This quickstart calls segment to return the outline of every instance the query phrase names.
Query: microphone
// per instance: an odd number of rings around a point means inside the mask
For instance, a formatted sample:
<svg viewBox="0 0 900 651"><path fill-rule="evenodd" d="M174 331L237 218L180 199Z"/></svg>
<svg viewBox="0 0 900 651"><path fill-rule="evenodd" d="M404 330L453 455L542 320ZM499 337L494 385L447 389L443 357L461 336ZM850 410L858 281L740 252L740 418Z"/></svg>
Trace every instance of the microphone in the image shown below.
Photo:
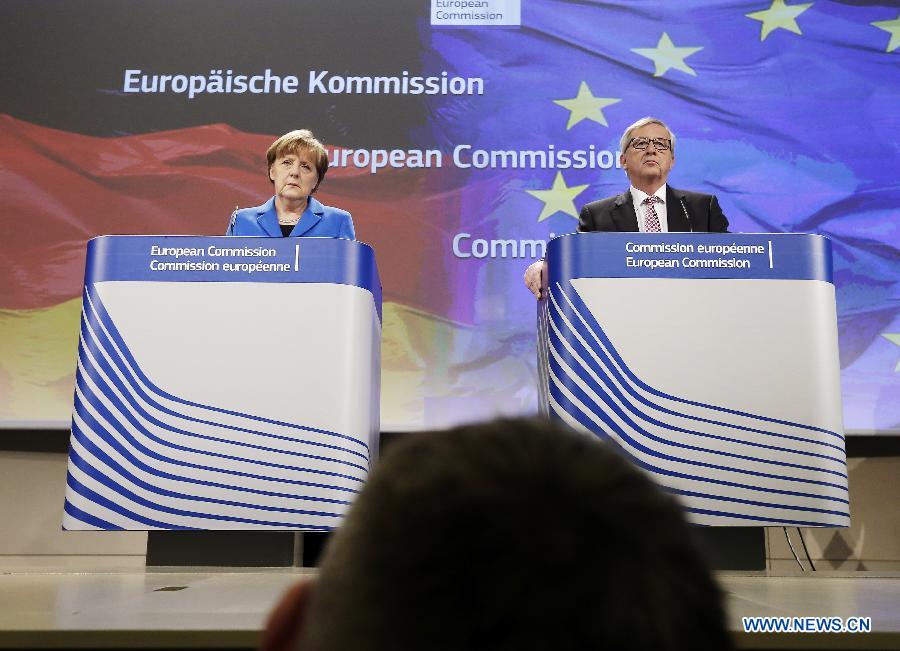
<svg viewBox="0 0 900 651"><path fill-rule="evenodd" d="M679 197L679 201L681 205L684 215L688 223L691 232L693 232L693 228L692 223L684 202L683 198Z"/></svg>
<svg viewBox="0 0 900 651"><path fill-rule="evenodd" d="M236 216L236 214L240 208L237 204L229 220L228 228L226 231L226 235L231 234L234 228Z"/></svg>

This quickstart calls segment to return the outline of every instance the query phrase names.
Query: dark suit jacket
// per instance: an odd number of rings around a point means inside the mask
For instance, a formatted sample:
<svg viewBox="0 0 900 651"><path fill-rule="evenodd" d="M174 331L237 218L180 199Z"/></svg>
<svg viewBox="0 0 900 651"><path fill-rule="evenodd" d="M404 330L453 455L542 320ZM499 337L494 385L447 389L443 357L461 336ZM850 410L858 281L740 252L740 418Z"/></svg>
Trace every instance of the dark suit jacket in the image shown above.
<svg viewBox="0 0 900 651"><path fill-rule="evenodd" d="M308 206L291 232L289 237L328 237L355 240L353 223L350 213L339 209L321 204L314 197L309 197ZM264 204L257 207L238 210L231 217L226 235L245 236L283 237L278 221L273 197Z"/></svg>
<svg viewBox="0 0 900 651"><path fill-rule="evenodd" d="M668 229L671 232L727 232L728 221L721 209L715 196L706 194L675 189L666 185L666 202ZM639 231L638 223L630 190L620 195L588 203L583 208L579 217L578 232L609 231L632 232Z"/></svg>

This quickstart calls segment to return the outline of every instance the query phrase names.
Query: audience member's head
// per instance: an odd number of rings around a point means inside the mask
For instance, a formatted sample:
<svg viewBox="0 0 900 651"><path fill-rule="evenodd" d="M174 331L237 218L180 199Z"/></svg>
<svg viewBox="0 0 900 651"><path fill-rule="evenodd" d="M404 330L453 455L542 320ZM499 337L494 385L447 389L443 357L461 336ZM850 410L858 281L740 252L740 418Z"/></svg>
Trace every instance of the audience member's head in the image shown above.
<svg viewBox="0 0 900 651"><path fill-rule="evenodd" d="M292 647L298 630L302 651L549 650L623 649L664 651L730 648L718 589L692 542L691 533L676 503L612 448L594 438L535 420L509 420L414 436L388 449L326 550L318 579L294 587L271 618L265 649Z"/></svg>

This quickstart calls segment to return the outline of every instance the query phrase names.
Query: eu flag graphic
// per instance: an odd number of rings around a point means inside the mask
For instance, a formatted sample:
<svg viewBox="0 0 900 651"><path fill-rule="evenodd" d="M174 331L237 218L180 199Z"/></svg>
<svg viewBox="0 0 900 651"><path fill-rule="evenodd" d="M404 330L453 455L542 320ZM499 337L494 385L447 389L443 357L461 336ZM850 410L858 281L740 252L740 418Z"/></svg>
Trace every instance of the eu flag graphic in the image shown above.
<svg viewBox="0 0 900 651"><path fill-rule="evenodd" d="M900 425L900 315L898 309L900 188L896 181L900 155L896 133L900 127L900 11L890 3L789 3L779 0L752 2L523 2L521 30L423 30L431 48L458 73L488 77L493 93L470 111L468 98L445 103L434 110L436 138L448 142L465 142L484 150L617 150L622 129L645 114L665 120L677 135L671 185L717 194L734 232L818 233L832 238L838 301L845 423L848 431L897 430ZM471 208L472 228L495 238L545 237L575 230L577 212L585 202L623 192L628 183L623 171L596 160L592 167L470 170L469 181L480 188ZM485 270L484 292L493 283L514 288L520 269L513 266L501 281ZM518 292L523 312L531 296Z"/></svg>

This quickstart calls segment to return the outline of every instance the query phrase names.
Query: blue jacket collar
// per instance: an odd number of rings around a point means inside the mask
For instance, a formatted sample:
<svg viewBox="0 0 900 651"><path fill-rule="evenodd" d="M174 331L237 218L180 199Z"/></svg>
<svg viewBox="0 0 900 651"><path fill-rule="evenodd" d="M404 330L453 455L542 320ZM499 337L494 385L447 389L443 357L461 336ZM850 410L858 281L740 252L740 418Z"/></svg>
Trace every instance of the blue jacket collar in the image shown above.
<svg viewBox="0 0 900 651"><path fill-rule="evenodd" d="M278 222L274 196L257 208L257 223L270 237L282 237L281 229ZM324 211L323 205L310 195L308 205L297 224L290 233L289 237L298 237L311 229L319 222Z"/></svg>

